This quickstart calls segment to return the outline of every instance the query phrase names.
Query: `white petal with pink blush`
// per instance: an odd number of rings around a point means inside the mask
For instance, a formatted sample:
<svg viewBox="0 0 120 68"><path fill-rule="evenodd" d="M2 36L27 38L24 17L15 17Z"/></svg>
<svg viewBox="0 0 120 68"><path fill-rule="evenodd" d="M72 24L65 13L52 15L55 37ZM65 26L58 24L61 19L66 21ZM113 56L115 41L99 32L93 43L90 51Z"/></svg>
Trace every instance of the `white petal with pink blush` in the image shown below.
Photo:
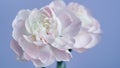
<svg viewBox="0 0 120 68"><path fill-rule="evenodd" d="M56 61L69 61L72 57L71 51L70 53L69 50L70 49L74 50L78 52L82 52L86 50L95 46L99 41L101 32L100 25L96 19L89 14L85 7L79 4L73 2L67 5L61 0L54 0L48 5L40 9L34 8L36 9L30 10L23 10L19 11L19 12L15 18L12 25L13 29L12 35L13 39L13 40L11 43L11 47L16 54L19 58L19 59L34 62L32 63L36 66L34 67L45 67L50 65Z"/></svg>

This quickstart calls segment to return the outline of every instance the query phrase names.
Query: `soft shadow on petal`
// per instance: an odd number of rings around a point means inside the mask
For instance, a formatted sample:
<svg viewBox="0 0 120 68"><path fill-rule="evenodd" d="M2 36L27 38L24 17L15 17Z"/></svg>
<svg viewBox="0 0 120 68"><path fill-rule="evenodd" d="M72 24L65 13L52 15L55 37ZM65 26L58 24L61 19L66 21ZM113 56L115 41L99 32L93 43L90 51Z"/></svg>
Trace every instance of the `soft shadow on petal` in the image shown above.
<svg viewBox="0 0 120 68"><path fill-rule="evenodd" d="M54 61L55 63L55 59L53 55L52 55L46 63L42 63L39 59L31 59L31 60L35 66L35 67L39 68L40 67L45 67L51 65Z"/></svg>
<svg viewBox="0 0 120 68"><path fill-rule="evenodd" d="M76 48L80 48L84 47L90 42L91 42L92 39L91 38L88 34L84 33L82 33L78 34L75 38L75 42L74 47Z"/></svg>
<svg viewBox="0 0 120 68"><path fill-rule="evenodd" d="M17 24L19 23L17 21L21 20L25 21L28 17L30 13L30 10L20 10L14 20L12 24L12 26L13 28L19 26Z"/></svg>
<svg viewBox="0 0 120 68"><path fill-rule="evenodd" d="M74 46L74 50L79 51L77 52L82 52L86 50L87 49L94 47L99 41L100 39L100 35L99 34L95 34L87 33L88 34L84 33L83 34L79 34L75 37L75 41L76 41Z"/></svg>
<svg viewBox="0 0 120 68"><path fill-rule="evenodd" d="M90 34L92 40L91 41L88 45L83 48L91 48L95 46L100 40L100 36L101 38L100 34Z"/></svg>
<svg viewBox="0 0 120 68"><path fill-rule="evenodd" d="M28 54L24 52L23 56L24 60L29 61L31 60L31 58Z"/></svg>
<svg viewBox="0 0 120 68"><path fill-rule="evenodd" d="M52 47L53 49L52 48L54 55L55 56L57 61L69 61L70 60L72 56L70 52L67 50L60 50L56 48Z"/></svg>
<svg viewBox="0 0 120 68"><path fill-rule="evenodd" d="M55 38L52 34L48 34L50 35L44 35L44 37L48 43L53 43Z"/></svg>
<svg viewBox="0 0 120 68"><path fill-rule="evenodd" d="M13 29L12 35L15 40L18 41L19 37L20 37L24 34L28 34L25 28L25 21L29 15L30 11L28 10L21 10L21 12L20 10L18 14L15 19L16 20L14 20L12 25Z"/></svg>
<svg viewBox="0 0 120 68"><path fill-rule="evenodd" d="M43 63L39 60L37 59L33 59L30 61L32 61L36 68L43 67L44 67Z"/></svg>
<svg viewBox="0 0 120 68"><path fill-rule="evenodd" d="M63 0L55 0L51 3L50 4L49 6L54 10L56 14L58 14L60 10L61 11L64 7L65 9L66 5Z"/></svg>
<svg viewBox="0 0 120 68"><path fill-rule="evenodd" d="M23 51L16 41L13 39L12 40L10 46L12 50L16 53L18 57L22 57L23 53Z"/></svg>
<svg viewBox="0 0 120 68"><path fill-rule="evenodd" d="M49 59L51 55L53 55L50 49L47 45L41 44L44 46L37 46L34 44L27 42L24 38L20 38L22 39L19 39L19 44L24 51L30 56L35 59L39 59L42 61L40 62L46 63Z"/></svg>
<svg viewBox="0 0 120 68"><path fill-rule="evenodd" d="M11 45L10 46L12 50L16 53L17 57L17 60L22 61L28 61L29 59L28 55L25 53L24 52L17 42L13 39L12 38Z"/></svg>
<svg viewBox="0 0 120 68"><path fill-rule="evenodd" d="M75 43L75 40L72 38L68 36L64 36L66 37L57 37L54 42L53 44L52 42L52 46L60 50L67 50L72 48L74 43Z"/></svg>
<svg viewBox="0 0 120 68"><path fill-rule="evenodd" d="M92 16L87 9L83 6L77 3L71 2L68 6L69 10L71 10L81 21L81 28L84 28L88 30L88 32L97 33L101 33L100 25L98 21L93 17Z"/></svg>
<svg viewBox="0 0 120 68"><path fill-rule="evenodd" d="M63 32L62 30L62 35L66 35L75 36L79 31L81 26L81 22L72 12L68 12L70 11L64 9L64 10L60 12L58 16L62 24L62 28Z"/></svg>
<svg viewBox="0 0 120 68"><path fill-rule="evenodd" d="M95 19L96 18L91 17L90 18L92 22L91 25L92 25L90 29L87 31L95 34L101 34L102 33L99 22Z"/></svg>
<svg viewBox="0 0 120 68"><path fill-rule="evenodd" d="M93 47L97 44L100 39L100 37L101 31L100 26L97 20L90 15L87 9L83 6L77 3L72 2L72 4L71 2L68 6L69 10L71 10L79 19L80 21L81 19L81 27L80 31L78 35L76 35L75 40L74 50L76 50L80 52L85 51L85 50Z"/></svg>

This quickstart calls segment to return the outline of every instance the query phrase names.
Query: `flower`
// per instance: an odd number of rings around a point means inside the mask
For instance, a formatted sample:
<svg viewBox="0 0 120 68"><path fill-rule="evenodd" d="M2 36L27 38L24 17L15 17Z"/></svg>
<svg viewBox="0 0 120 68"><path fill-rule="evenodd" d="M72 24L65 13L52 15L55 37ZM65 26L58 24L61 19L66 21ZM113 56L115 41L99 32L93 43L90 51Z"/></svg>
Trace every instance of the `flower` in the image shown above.
<svg viewBox="0 0 120 68"><path fill-rule="evenodd" d="M55 0L48 5L40 9L27 10L23 10L19 11L12 24L13 30L12 35L13 39L11 42L11 47L15 53L16 53L19 60L30 61L32 61L35 66L38 67L43 67L47 66L51 64L55 61L69 61L72 56L68 49L70 49L77 50L75 51L81 52L96 45L96 44L99 40L100 34L101 33L100 26L96 19L91 16L83 6L76 3L71 3L68 5L67 5L61 0Z"/></svg>

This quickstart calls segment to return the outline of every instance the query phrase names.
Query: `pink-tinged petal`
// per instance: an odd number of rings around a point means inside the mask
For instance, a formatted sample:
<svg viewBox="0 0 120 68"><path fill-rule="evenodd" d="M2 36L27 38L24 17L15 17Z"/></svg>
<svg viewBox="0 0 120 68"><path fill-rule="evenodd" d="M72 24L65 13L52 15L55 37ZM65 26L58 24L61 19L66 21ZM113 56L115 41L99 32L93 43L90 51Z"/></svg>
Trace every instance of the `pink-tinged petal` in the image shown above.
<svg viewBox="0 0 120 68"><path fill-rule="evenodd" d="M80 48L85 47L88 43L89 45L90 40L91 42L91 37L87 34L85 33L81 33L76 36L75 37L75 42L74 47L76 48Z"/></svg>
<svg viewBox="0 0 120 68"><path fill-rule="evenodd" d="M32 43L35 39L36 41L35 36L31 35L27 36L28 35L23 35L23 36L26 41Z"/></svg>
<svg viewBox="0 0 120 68"><path fill-rule="evenodd" d="M53 12L53 22L51 22L50 28L48 34L52 34L54 38L55 37L58 36L58 34L59 36L62 30L62 25L59 19L58 20L58 16L57 18L56 16Z"/></svg>
<svg viewBox="0 0 120 68"><path fill-rule="evenodd" d="M55 40L53 44L52 42L52 46L60 50L67 50L72 48L74 43L75 43L75 40L72 38L68 36L62 36L64 37L59 37L55 38Z"/></svg>
<svg viewBox="0 0 120 68"><path fill-rule="evenodd" d="M86 33L82 33L82 32L76 36L75 39L76 43L75 41L74 50L75 50L79 52L82 52L88 49L93 47L98 43L100 39L100 35L98 34Z"/></svg>
<svg viewBox="0 0 120 68"><path fill-rule="evenodd" d="M26 53L24 53L23 56L24 59L28 61L30 61L32 58Z"/></svg>
<svg viewBox="0 0 120 68"><path fill-rule="evenodd" d="M15 40L18 41L19 37L20 37L24 34L28 34L25 28L25 21L29 15L30 11L28 10L21 10L18 14L14 20L12 24L13 30L12 35Z"/></svg>
<svg viewBox="0 0 120 68"><path fill-rule="evenodd" d="M42 63L39 59L31 59L31 60L35 66L35 67L39 68L40 67L45 67L51 65L54 61L55 63L55 57L53 56L52 55L46 63Z"/></svg>
<svg viewBox="0 0 120 68"><path fill-rule="evenodd" d="M27 19L30 13L30 10L20 10L14 20L12 24L12 27L18 27L17 23L18 24L17 20L18 21L20 20L25 21Z"/></svg>
<svg viewBox="0 0 120 68"><path fill-rule="evenodd" d="M36 37L33 35L28 35L30 36L23 35L24 39L28 42L38 46L44 46L42 44L44 43L40 40L36 40Z"/></svg>
<svg viewBox="0 0 120 68"><path fill-rule="evenodd" d="M59 18L62 24L62 28L64 29L69 26L69 25L73 23L73 20L71 16L68 12L63 11L63 13L62 11L59 15Z"/></svg>
<svg viewBox="0 0 120 68"><path fill-rule="evenodd" d="M79 13L81 16L83 14L87 14L88 13L85 7L77 3L71 2L70 2L67 7L69 7L67 8L76 14Z"/></svg>
<svg viewBox="0 0 120 68"><path fill-rule="evenodd" d="M48 43L53 43L55 38L52 34L48 34L50 35L44 35L44 37Z"/></svg>
<svg viewBox="0 0 120 68"><path fill-rule="evenodd" d="M47 6L45 7L43 7L40 11L41 13L50 18L53 16L52 13L51 8Z"/></svg>
<svg viewBox="0 0 120 68"><path fill-rule="evenodd" d="M71 10L81 21L81 28L79 33L75 38L75 42L74 49L80 52L84 51L89 48L91 48L97 44L99 40L101 31L100 26L97 20L91 16L84 6L80 5L76 3L70 3L68 6L69 10Z"/></svg>
<svg viewBox="0 0 120 68"><path fill-rule="evenodd" d="M75 36L79 31L81 26L81 22L72 12L68 12L70 11L64 9L64 10L60 12L58 16L62 24L62 28L63 32L62 30L62 35L64 35Z"/></svg>
<svg viewBox="0 0 120 68"><path fill-rule="evenodd" d="M17 60L20 61L26 61L24 62L29 61L30 61L31 57L27 54L26 55L25 51L21 57L17 57Z"/></svg>
<svg viewBox="0 0 120 68"><path fill-rule="evenodd" d="M39 59L42 61L40 62L46 63L49 59L52 54L51 50L50 50L49 46L42 44L44 46L37 46L34 44L27 42L24 38L20 38L19 40L19 44L24 51L30 56L35 59Z"/></svg>
<svg viewBox="0 0 120 68"><path fill-rule="evenodd" d="M80 53L82 53L86 51L88 49L84 48L74 48L74 50Z"/></svg>
<svg viewBox="0 0 120 68"><path fill-rule="evenodd" d="M18 26L14 28L13 29L12 35L15 40L18 41L19 38L24 34L25 34L25 31L27 33L25 29L24 22L25 21L20 20L22 21L17 21L18 25L17 23Z"/></svg>
<svg viewBox="0 0 120 68"><path fill-rule="evenodd" d="M16 53L18 57L21 57L23 55L23 51L17 42L13 39L12 40L10 46L12 50Z"/></svg>
<svg viewBox="0 0 120 68"><path fill-rule="evenodd" d="M12 46L10 46L13 51L17 54L17 60L22 61L28 61L30 59L28 55L25 53L24 52L20 46L19 46L18 42L13 39L12 38L11 45Z"/></svg>
<svg viewBox="0 0 120 68"><path fill-rule="evenodd" d="M70 52L67 50L60 50L56 48L51 49L53 50L54 54L54 56L55 56L57 61L69 61L70 60L72 56Z"/></svg>
<svg viewBox="0 0 120 68"><path fill-rule="evenodd" d="M43 63L41 61L37 59L33 59L31 60L36 68L43 67L44 67Z"/></svg>
<svg viewBox="0 0 120 68"><path fill-rule="evenodd" d="M91 16L91 15L84 6L80 5L76 3L73 3L73 2L69 4L68 7L81 21L82 26L81 24L82 27L80 27L88 30L88 32L97 33L101 33L100 25L99 24L97 20Z"/></svg>
<svg viewBox="0 0 120 68"><path fill-rule="evenodd" d="M101 34L102 33L99 22L95 19L96 18L91 17L92 22L91 26L92 25L90 29L87 31L90 32L97 34Z"/></svg>
<svg viewBox="0 0 120 68"><path fill-rule="evenodd" d="M51 3L50 4L49 6L54 10L56 14L58 14L60 10L61 11L64 7L65 9L66 5L63 0L55 0Z"/></svg>
<svg viewBox="0 0 120 68"><path fill-rule="evenodd" d="M83 48L91 48L95 46L100 40L100 35L98 34L90 34L92 40L91 41L88 45Z"/></svg>

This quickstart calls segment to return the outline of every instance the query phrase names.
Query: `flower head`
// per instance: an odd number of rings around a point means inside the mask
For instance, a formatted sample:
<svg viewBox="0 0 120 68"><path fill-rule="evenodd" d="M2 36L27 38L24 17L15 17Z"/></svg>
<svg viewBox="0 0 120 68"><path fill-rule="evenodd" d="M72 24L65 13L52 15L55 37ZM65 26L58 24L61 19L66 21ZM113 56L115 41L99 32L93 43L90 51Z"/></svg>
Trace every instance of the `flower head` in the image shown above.
<svg viewBox="0 0 120 68"><path fill-rule="evenodd" d="M48 5L40 9L26 10L20 10L12 24L13 30L13 34L12 32L13 39L11 43L11 47L15 52L20 60L32 61L35 66L38 67L43 67L47 66L51 64L55 61L69 61L72 56L68 49L70 49L77 50L75 51L81 52L96 45L96 44L99 40L99 34L101 33L100 26L96 19L91 16L83 6L76 3L71 3L68 5L67 5L61 0L55 0Z"/></svg>

